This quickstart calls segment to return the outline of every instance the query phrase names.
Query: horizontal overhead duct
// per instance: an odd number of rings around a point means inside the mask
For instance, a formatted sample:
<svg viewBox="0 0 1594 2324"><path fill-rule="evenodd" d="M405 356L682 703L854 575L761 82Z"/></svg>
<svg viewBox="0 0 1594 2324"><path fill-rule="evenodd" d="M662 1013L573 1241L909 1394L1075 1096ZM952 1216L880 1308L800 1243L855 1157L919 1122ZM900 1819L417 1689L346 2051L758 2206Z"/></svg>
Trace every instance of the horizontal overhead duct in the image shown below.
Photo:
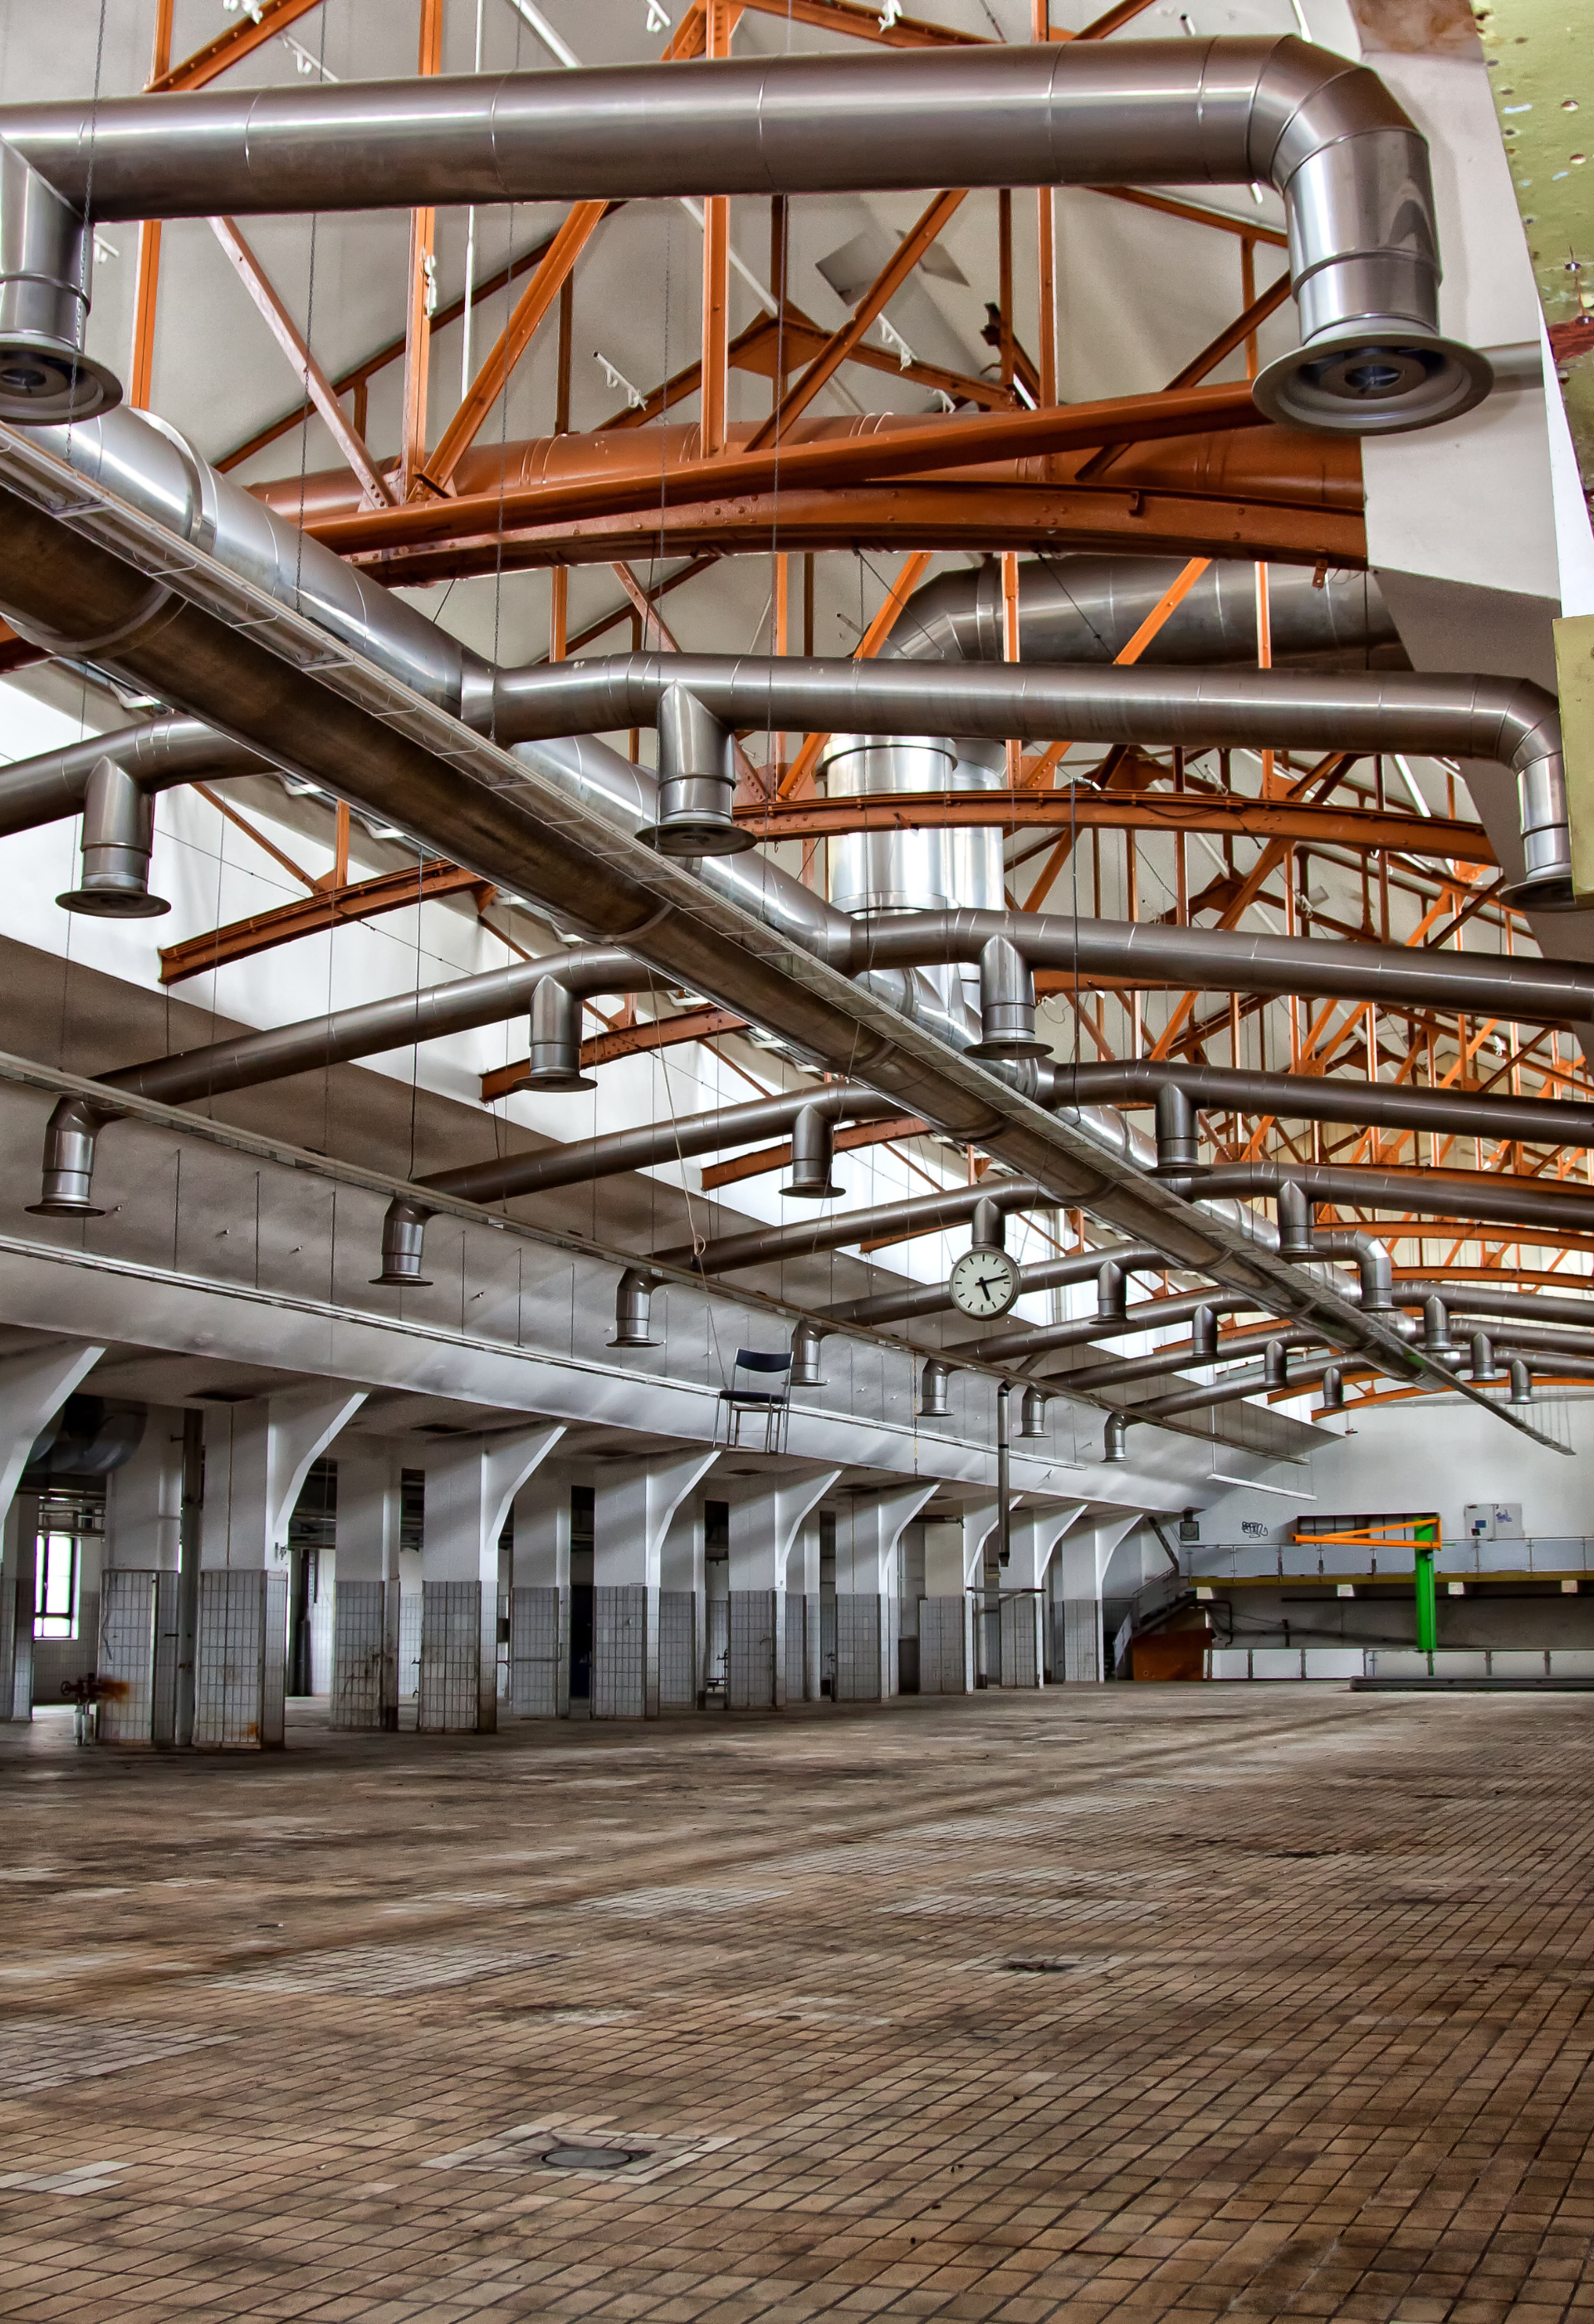
<svg viewBox="0 0 1594 2324"><path fill-rule="evenodd" d="M1360 434L1435 423L1471 408L1491 383L1487 360L1439 333L1439 252L1426 143L1374 72L1295 38L1097 42L715 60L387 83L328 83L0 107L0 409L7 417L85 416L117 392L114 379L83 356L86 221L604 198L912 189L930 185L1274 183L1284 198L1304 346L1267 367L1254 392L1272 416Z"/></svg>
<svg viewBox="0 0 1594 2324"><path fill-rule="evenodd" d="M1107 1265L1115 1265L1124 1273L1164 1273L1169 1265L1165 1254L1151 1246L1127 1244L1102 1248L1065 1258L1024 1266L1019 1270L1020 1296L1090 1281ZM933 1283L836 1304L820 1312L824 1319L835 1323L863 1323L878 1325L949 1310L954 1304L944 1283Z"/></svg>
<svg viewBox="0 0 1594 2324"><path fill-rule="evenodd" d="M1516 776L1526 871L1510 898L1540 909L1573 901L1559 714L1554 696L1528 681L1405 671L1307 675L1266 669L1191 670L1138 666L1052 667L635 653L500 671L494 685L494 731L508 742L658 724L665 707L687 695L714 722L697 738L700 755L680 767L662 745L659 844L675 853L751 844L751 835L731 822L730 733L734 729L856 735L950 734L974 740L1164 744L1185 747L1406 752L1496 761ZM671 786L689 779L714 788L677 838L672 828Z"/></svg>
<svg viewBox="0 0 1594 2324"><path fill-rule="evenodd" d="M1346 1168L1295 1162L1221 1165L1204 1175L1165 1182L1198 1204L1208 1196L1276 1195L1293 1186L1310 1204L1326 1203L1389 1213L1543 1229L1553 1234L1594 1233L1594 1191L1580 1195L1547 1185L1502 1180L1494 1174L1416 1170L1398 1172L1368 1167Z"/></svg>
<svg viewBox="0 0 1594 2324"><path fill-rule="evenodd" d="M889 1119L898 1111L893 1101L859 1084L835 1084L567 1143L526 1155L502 1157L417 1179L415 1197L395 1199L383 1222L382 1282L398 1285L420 1282L428 1190L483 1204L502 1201L714 1152L784 1132L792 1136L793 1176L784 1192L826 1200L843 1191L831 1181L835 1122Z"/></svg>
<svg viewBox="0 0 1594 2324"><path fill-rule="evenodd" d="M61 1099L52 1112L46 1134L41 1198L32 1209L45 1215L100 1215L92 1200L92 1178L98 1132L118 1118L117 1094L124 1093L173 1104L264 1084L492 1024L530 1010L532 1051L527 1085L560 1092L594 1087L579 1072L580 996L650 991L659 983L657 973L634 954L618 948L594 947L556 955L223 1041L111 1072L102 1077L104 1102L80 1096Z"/></svg>
<svg viewBox="0 0 1594 2324"><path fill-rule="evenodd" d="M1185 1129L1180 1112L1222 1111L1474 1137L1486 1140L1594 1146L1594 1106L1331 1077L1251 1072L1173 1060L1139 1060L1050 1066L1045 1098L1049 1104L1151 1102L1157 1106L1159 1165L1175 1169L1181 1157L1164 1149Z"/></svg>
<svg viewBox="0 0 1594 2324"><path fill-rule="evenodd" d="M1018 661L1110 665L1159 606L1185 568L1181 559L1076 554L1020 560L1018 571ZM1365 655L1401 641L1372 574L1281 566L1268 574L1268 636L1275 662L1330 653ZM1007 659L1002 567L992 561L973 571L940 573L907 597L879 658L997 663ZM1215 559L1194 581L1137 657L1141 665L1211 665L1258 659L1258 595L1253 566L1237 559Z"/></svg>

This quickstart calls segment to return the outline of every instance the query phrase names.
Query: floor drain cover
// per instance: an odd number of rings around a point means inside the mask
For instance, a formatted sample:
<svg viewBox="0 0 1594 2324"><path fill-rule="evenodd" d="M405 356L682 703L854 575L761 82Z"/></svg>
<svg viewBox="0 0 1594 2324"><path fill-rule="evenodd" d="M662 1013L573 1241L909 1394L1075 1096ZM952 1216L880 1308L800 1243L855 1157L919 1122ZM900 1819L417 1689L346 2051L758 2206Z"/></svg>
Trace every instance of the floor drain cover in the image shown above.
<svg viewBox="0 0 1594 2324"><path fill-rule="evenodd" d="M550 2149L540 2158L546 2166L558 2169L584 2171L621 2168L645 2158L648 2150L575 2145L561 2145Z"/></svg>

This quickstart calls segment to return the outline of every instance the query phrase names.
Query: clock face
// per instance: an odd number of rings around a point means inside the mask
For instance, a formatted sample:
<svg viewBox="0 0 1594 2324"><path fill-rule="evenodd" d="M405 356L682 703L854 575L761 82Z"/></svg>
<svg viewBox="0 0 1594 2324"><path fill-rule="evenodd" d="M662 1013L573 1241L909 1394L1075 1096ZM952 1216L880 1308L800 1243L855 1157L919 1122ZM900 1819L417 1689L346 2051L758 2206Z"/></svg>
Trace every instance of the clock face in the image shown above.
<svg viewBox="0 0 1594 2324"><path fill-rule="evenodd" d="M952 1270L948 1286L951 1297L959 1310L977 1319L996 1318L1007 1313L1019 1295L1019 1270L1005 1251L997 1248L977 1246L959 1257Z"/></svg>

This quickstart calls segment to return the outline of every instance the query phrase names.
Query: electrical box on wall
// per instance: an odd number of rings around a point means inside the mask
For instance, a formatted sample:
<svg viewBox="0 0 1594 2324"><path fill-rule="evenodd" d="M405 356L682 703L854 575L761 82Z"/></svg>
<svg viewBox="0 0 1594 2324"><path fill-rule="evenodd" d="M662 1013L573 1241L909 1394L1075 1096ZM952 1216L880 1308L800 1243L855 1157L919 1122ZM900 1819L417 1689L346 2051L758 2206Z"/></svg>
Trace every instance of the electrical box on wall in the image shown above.
<svg viewBox="0 0 1594 2324"><path fill-rule="evenodd" d="M1492 1502L1467 1505L1463 1510L1466 1536L1474 1540L1512 1540L1523 1538L1523 1505L1516 1503Z"/></svg>

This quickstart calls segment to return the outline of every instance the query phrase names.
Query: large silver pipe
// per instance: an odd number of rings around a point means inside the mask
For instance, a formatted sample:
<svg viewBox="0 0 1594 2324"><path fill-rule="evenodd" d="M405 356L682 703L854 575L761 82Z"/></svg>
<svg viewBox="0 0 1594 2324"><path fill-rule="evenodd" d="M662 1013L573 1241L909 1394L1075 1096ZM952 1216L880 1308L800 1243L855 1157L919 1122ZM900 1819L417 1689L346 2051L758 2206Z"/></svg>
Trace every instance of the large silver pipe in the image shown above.
<svg viewBox="0 0 1594 2324"><path fill-rule="evenodd" d="M1217 1338L1210 1350L1201 1346L1199 1331L1190 1342L1152 1354L1046 1374L1047 1384L1059 1390L1072 1388L1094 1393L1138 1380L1191 1370L1215 1361L1229 1361L1250 1355L1258 1347L1276 1342L1282 1335L1277 1323L1269 1323ZM1242 1303L1230 1297L1206 1299L1190 1312L1197 1320L1203 1314L1211 1318L1238 1310Z"/></svg>
<svg viewBox="0 0 1594 2324"><path fill-rule="evenodd" d="M1594 1300L1556 1299L1538 1291L1530 1293L1510 1292L1487 1285L1407 1278L1394 1286L1393 1296L1396 1305L1421 1307L1431 1298L1442 1299L1453 1314L1520 1318L1548 1323L1582 1324L1594 1329Z"/></svg>
<svg viewBox="0 0 1594 2324"><path fill-rule="evenodd" d="M1594 1232L1594 1194L1580 1196L1547 1185L1528 1185L1518 1180L1503 1184L1488 1173L1396 1172L1367 1167L1347 1168L1293 1163L1221 1165L1202 1176L1167 1183L1198 1204L1211 1194L1239 1196L1274 1194L1294 1185L1312 1203L1328 1203L1378 1211L1544 1229L1560 1233Z"/></svg>
<svg viewBox="0 0 1594 2324"><path fill-rule="evenodd" d="M1023 560L1018 565L1018 659L1025 663L1110 664L1115 660L1181 575L1182 559L1073 554ZM1269 571L1268 627L1275 661L1329 653L1361 655L1401 641L1373 574L1277 566ZM944 572L924 584L905 601L880 658L996 663L1005 659L1003 584L1000 564L994 560L973 571ZM1257 591L1251 565L1221 558L1208 566L1138 658L1143 665L1210 665L1258 661Z"/></svg>
<svg viewBox="0 0 1594 2324"><path fill-rule="evenodd" d="M1273 182L1285 206L1303 347L1267 368L1256 390L1262 407L1279 419L1363 433L1431 424L1468 409L1488 390L1488 362L1438 332L1439 257L1426 143L1373 72L1290 36L763 58L393 82L320 84L7 106L0 110L4 146L64 199L57 242L81 232L81 217L148 218L603 198L910 189L943 183L972 186ZM81 317L61 316L57 344L80 346ZM31 392L25 375L7 384L14 410Z"/></svg>
<svg viewBox="0 0 1594 2324"><path fill-rule="evenodd" d="M840 660L634 653L498 673L494 730L507 740L613 731L656 722L665 690L684 687L722 726L857 735L949 734L987 741L1047 741L1063 734L1085 742L1409 752L1497 761L1516 778L1526 872L1508 898L1537 908L1570 905L1572 896L1559 712L1554 697L1529 681L1405 671L1311 675L1263 669L1198 670Z"/></svg>
<svg viewBox="0 0 1594 2324"><path fill-rule="evenodd" d="M1144 1060L1051 1066L1050 1100L1054 1106L1083 1102L1157 1102L1172 1090L1193 1108L1473 1136L1487 1139L1594 1146L1594 1107L1360 1081L1243 1071L1175 1061Z"/></svg>
<svg viewBox="0 0 1594 2324"><path fill-rule="evenodd" d="M1239 1400L1260 1393L1288 1388L1303 1391L1316 1383L1316 1374L1290 1378L1287 1369L1287 1355L1295 1350L1322 1345L1322 1334L1310 1330L1291 1329L1267 1334L1267 1356L1260 1370L1227 1378L1208 1386L1196 1387L1134 1405L1126 1411L1124 1417L1130 1422L1151 1420Z"/></svg>
<svg viewBox="0 0 1594 2324"><path fill-rule="evenodd" d="M1095 1279L1105 1265L1115 1265L1123 1272L1163 1273L1169 1267L1166 1256L1150 1245L1124 1243L1059 1259L1040 1262L1019 1268L1021 1296ZM819 1312L827 1322L879 1324L943 1312L954 1305L944 1283L925 1285L837 1304Z"/></svg>
<svg viewBox="0 0 1594 2324"><path fill-rule="evenodd" d="M559 1145L530 1154L504 1157L418 1178L413 1195L394 1198L384 1219L382 1275L375 1280L396 1286L423 1283L424 1227L431 1213L424 1199L429 1191L479 1204L504 1201L752 1143L760 1138L789 1133L793 1143L794 1176L785 1193L828 1199L843 1192L829 1179L835 1122L888 1118L898 1110L891 1101L855 1084L835 1084Z"/></svg>
<svg viewBox="0 0 1594 2324"><path fill-rule="evenodd" d="M29 1208L43 1215L101 1215L91 1200L97 1132L119 1116L115 1098L124 1093L171 1104L224 1093L490 1025L530 1010L533 1020L533 1085L561 1090L591 1087L579 1074L579 1001L582 995L646 991L658 984L658 973L633 954L613 947L590 947L484 973L115 1070L99 1077L106 1093L104 1102L79 1096L61 1099L53 1111L46 1131L41 1200Z"/></svg>
<svg viewBox="0 0 1594 2324"><path fill-rule="evenodd" d="M1255 1309L1258 1301L1202 1290L1146 1301L1111 1315L1072 1319L1068 1323L996 1334L944 1350L948 1356L962 1353L997 1362L1027 1363L1032 1358L1191 1320L1204 1309L1215 1314ZM1067 1372L1045 1376L1064 1382L1074 1377ZM1186 1351L1183 1361L1194 1360Z"/></svg>
<svg viewBox="0 0 1594 2324"><path fill-rule="evenodd" d="M963 914L875 921L855 936L852 968L951 959L978 961L993 938L1013 944L1031 968L1101 977L1129 986L1370 1000L1382 1009L1428 1008L1498 1017L1503 1021L1556 1025L1594 1013L1594 968L1582 964L1262 934L1043 915ZM1041 1102L1048 1102L1052 1084L1045 1067L1033 1068Z"/></svg>
<svg viewBox="0 0 1594 2324"><path fill-rule="evenodd" d="M993 1202L1003 1213L1055 1206L1055 1201L1034 1178L1006 1178L977 1186L958 1188L790 1226L760 1228L713 1240L701 1246L679 1246L651 1255L657 1261L707 1275L844 1248L851 1243L901 1240L944 1231L972 1220L981 1203Z"/></svg>

